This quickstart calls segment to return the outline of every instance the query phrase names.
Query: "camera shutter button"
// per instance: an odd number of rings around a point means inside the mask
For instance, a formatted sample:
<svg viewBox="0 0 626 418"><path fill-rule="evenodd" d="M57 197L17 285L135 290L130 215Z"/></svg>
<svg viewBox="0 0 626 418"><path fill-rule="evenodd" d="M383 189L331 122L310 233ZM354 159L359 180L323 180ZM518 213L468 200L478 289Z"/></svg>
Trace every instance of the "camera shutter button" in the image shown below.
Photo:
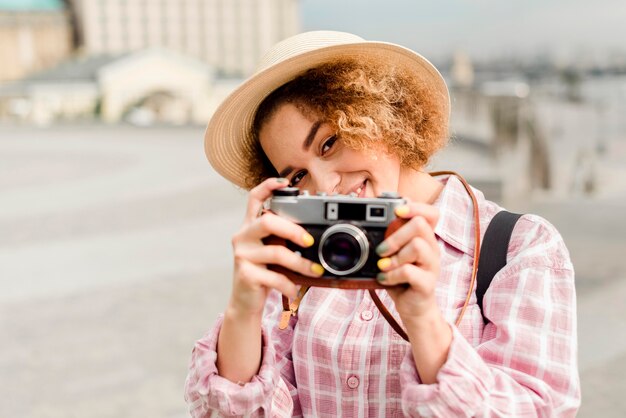
<svg viewBox="0 0 626 418"><path fill-rule="evenodd" d="M368 310L366 310L361 313L361 319L365 321L369 321L373 318L373 314L372 311Z"/></svg>
<svg viewBox="0 0 626 418"><path fill-rule="evenodd" d="M296 187L286 187L279 189L275 189L273 192L273 196L278 197L294 197L299 195L299 189Z"/></svg>

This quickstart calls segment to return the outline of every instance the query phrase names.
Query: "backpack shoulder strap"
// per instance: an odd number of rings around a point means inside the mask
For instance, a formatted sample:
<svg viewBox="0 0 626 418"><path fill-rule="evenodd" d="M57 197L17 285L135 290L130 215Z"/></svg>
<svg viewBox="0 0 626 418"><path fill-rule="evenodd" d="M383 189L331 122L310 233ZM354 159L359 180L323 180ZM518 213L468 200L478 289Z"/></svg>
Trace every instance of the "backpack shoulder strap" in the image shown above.
<svg viewBox="0 0 626 418"><path fill-rule="evenodd" d="M490 321L485 317L483 307L483 298L494 276L506 265L508 248L510 240L514 227L521 215L502 210L495 215L489 224L486 231L482 242L477 274L477 282L476 289L477 303L480 308L485 324Z"/></svg>

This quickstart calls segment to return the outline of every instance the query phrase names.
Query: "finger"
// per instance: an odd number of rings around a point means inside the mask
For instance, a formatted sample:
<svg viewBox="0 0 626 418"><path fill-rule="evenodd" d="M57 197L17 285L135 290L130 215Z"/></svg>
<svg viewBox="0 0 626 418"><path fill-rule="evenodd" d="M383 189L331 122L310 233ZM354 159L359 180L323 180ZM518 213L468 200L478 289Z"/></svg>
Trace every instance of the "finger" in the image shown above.
<svg viewBox="0 0 626 418"><path fill-rule="evenodd" d="M381 273L376 277L379 283L385 286L394 286L406 284L419 291L426 294L430 286L433 286L432 273L420 267L413 264L403 264L397 268L386 272Z"/></svg>
<svg viewBox="0 0 626 418"><path fill-rule="evenodd" d="M394 211L397 216L405 219L409 219L418 216L424 217L430 226L434 229L438 221L439 217L439 210L435 207L429 204L417 202L410 202L405 205L400 206L396 207Z"/></svg>
<svg viewBox="0 0 626 418"><path fill-rule="evenodd" d="M261 239L273 235L289 240L302 247L310 247L314 242L314 238L301 226L285 218L272 213L265 213L261 217L254 219L244 234L253 239Z"/></svg>
<svg viewBox="0 0 626 418"><path fill-rule="evenodd" d="M379 256L384 257L394 254L403 247L415 237L419 237L425 240L434 250L438 251L438 244L433 230L431 226L423 216L416 216L411 219L377 246L376 251Z"/></svg>
<svg viewBox="0 0 626 418"><path fill-rule="evenodd" d="M272 288L277 290L283 294L293 298L297 297L297 285L287 278L285 275L269 270L264 266L260 266L248 261L242 261L237 268L242 281L253 287L256 286L262 286L268 288Z"/></svg>
<svg viewBox="0 0 626 418"><path fill-rule="evenodd" d="M273 190L288 186L288 180L283 178L269 178L264 181L249 191L247 208L245 217L247 220L251 220L257 217L262 208L265 201L272 196Z"/></svg>
<svg viewBox="0 0 626 418"><path fill-rule="evenodd" d="M283 246L275 245L267 245L263 246L256 246L253 248L247 248L236 251L235 257L239 257L244 258L256 264L261 264L265 265L272 264L280 265L290 270L307 276L316 277L321 276L324 272L323 266L301 256Z"/></svg>
<svg viewBox="0 0 626 418"><path fill-rule="evenodd" d="M403 264L415 264L429 271L436 264L437 258L435 253L432 248L426 240L420 237L414 237L413 239L398 251L396 255L389 257L385 257L378 260L378 266L381 271L387 271L398 267Z"/></svg>

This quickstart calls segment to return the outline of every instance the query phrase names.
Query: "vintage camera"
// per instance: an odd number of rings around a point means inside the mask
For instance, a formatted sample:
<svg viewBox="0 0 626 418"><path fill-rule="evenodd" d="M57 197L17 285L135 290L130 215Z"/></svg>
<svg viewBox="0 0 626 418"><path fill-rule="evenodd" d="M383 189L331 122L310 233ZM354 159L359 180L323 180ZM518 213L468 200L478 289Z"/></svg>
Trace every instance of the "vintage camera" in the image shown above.
<svg viewBox="0 0 626 418"><path fill-rule="evenodd" d="M377 198L361 198L351 195L335 195L329 196L324 193L310 195L306 192L300 193L298 188L289 187L275 190L269 202L269 210L302 226L316 239L314 245L306 249L291 242L286 242L287 247L307 258L322 265L326 271L325 278L373 279L380 271L377 266L378 257L374 250L384 239L387 228L396 218L394 211L395 207L407 204L406 200L393 193L385 193Z"/></svg>

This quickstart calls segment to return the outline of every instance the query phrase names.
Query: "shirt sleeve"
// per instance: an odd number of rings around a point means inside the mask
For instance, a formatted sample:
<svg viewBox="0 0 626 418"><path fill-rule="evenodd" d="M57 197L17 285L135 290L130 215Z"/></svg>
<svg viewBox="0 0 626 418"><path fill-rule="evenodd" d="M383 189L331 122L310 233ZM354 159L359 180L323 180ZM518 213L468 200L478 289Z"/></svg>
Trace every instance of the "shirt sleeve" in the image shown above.
<svg viewBox="0 0 626 418"><path fill-rule="evenodd" d="M248 383L238 384L220 376L216 367L218 338L223 320L223 314L218 318L213 328L201 339L196 342L193 350L185 386L185 396L191 416L195 418L214 416L253 416L289 417L300 414L300 410L291 356L291 345L296 317L291 318L288 328L279 331L278 323L282 310L281 295L276 291L271 291L267 301L264 312L262 330L262 361L259 371Z"/></svg>
<svg viewBox="0 0 626 418"><path fill-rule="evenodd" d="M491 321L485 327L478 346L473 347L452 323L453 338L446 361L437 374L437 384L420 384L410 349L401 367L402 401L404 413L410 416L445 417L452 416L574 416L580 404L580 385L577 364L576 305L573 268L566 248L559 234L547 221L533 215L526 215L518 221L509 246L508 263L494 278L483 300L484 315Z"/></svg>

